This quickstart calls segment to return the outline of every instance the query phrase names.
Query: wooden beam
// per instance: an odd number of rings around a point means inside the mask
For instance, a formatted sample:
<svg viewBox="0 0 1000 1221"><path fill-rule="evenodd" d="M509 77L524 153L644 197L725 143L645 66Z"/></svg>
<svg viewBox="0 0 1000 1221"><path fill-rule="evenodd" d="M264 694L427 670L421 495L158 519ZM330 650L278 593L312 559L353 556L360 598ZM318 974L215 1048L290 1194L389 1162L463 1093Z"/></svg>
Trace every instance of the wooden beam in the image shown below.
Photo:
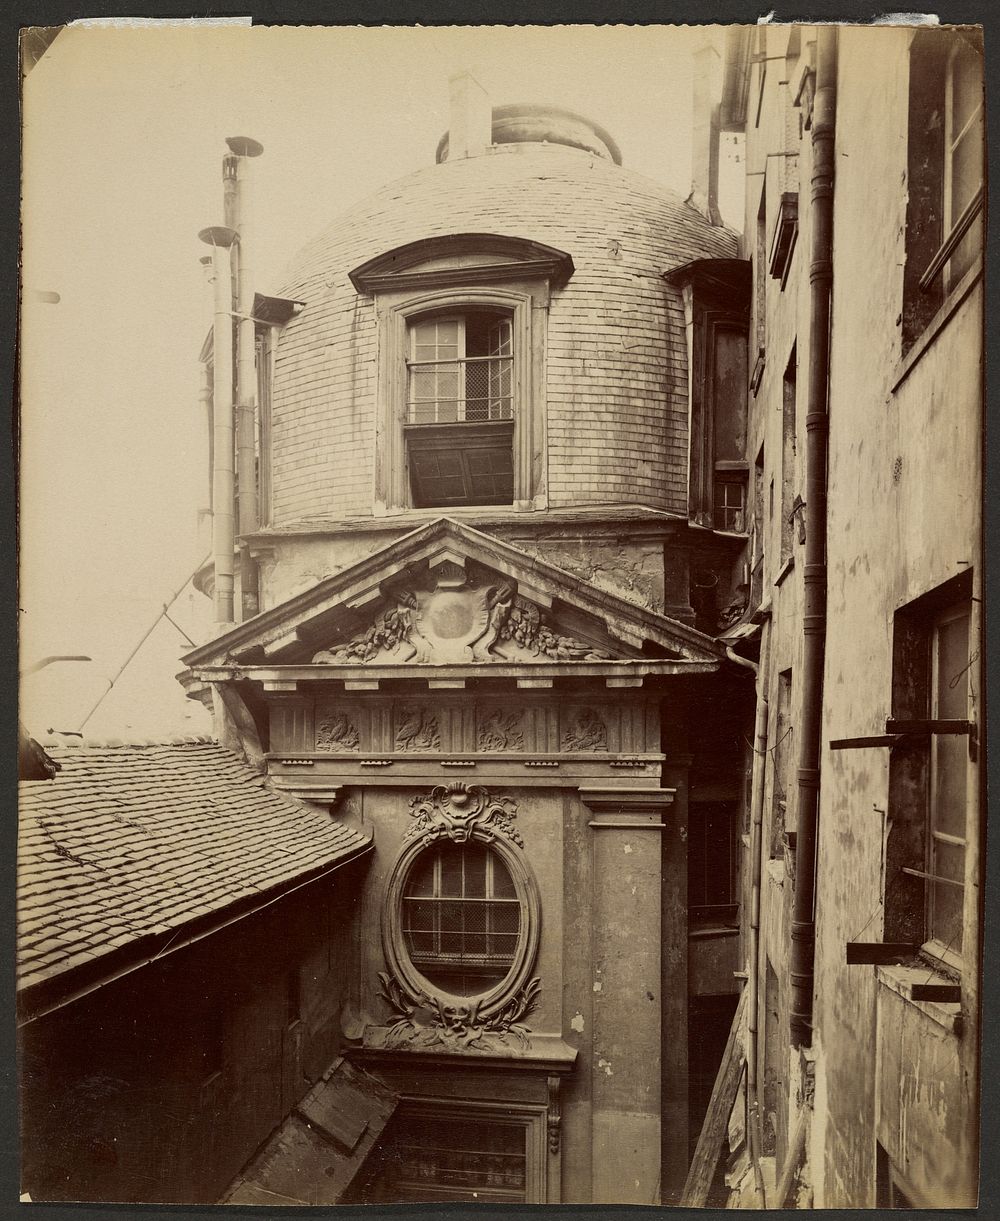
<svg viewBox="0 0 1000 1221"><path fill-rule="evenodd" d="M933 734L966 735L974 732L974 723L967 720L949 719L896 720L889 718L886 722L886 732L890 734L909 734L922 735Z"/></svg>
<svg viewBox="0 0 1000 1221"><path fill-rule="evenodd" d="M885 747L894 745L899 740L900 734L884 735L839 739L830 741L828 747L832 750L855 749L869 747Z"/></svg>
<svg viewBox="0 0 1000 1221"><path fill-rule="evenodd" d="M897 964L911 958L917 953L918 947L908 943L860 942L846 942L846 964L851 965L882 965Z"/></svg>
<svg viewBox="0 0 1000 1221"><path fill-rule="evenodd" d="M745 987L741 993L704 1121L685 1183L680 1203L680 1207L697 1208L705 1207L718 1164L722 1143L728 1128L728 1119L734 1105L743 1071L745 1057L740 1028L746 1015L749 988Z"/></svg>
<svg viewBox="0 0 1000 1221"><path fill-rule="evenodd" d="M909 986L909 996L912 1001L931 1001L939 1003L961 1003L961 986L956 984L932 983L914 983Z"/></svg>

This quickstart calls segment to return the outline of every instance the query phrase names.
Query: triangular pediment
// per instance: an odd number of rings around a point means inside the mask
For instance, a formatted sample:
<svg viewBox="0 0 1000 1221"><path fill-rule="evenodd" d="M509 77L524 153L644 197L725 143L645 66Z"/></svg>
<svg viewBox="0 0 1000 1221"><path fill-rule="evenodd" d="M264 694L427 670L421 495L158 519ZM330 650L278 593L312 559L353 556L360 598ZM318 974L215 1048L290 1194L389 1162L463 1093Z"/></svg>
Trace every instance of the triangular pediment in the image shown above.
<svg viewBox="0 0 1000 1221"><path fill-rule="evenodd" d="M640 607L522 551L518 547L446 518L423 526L345 570L186 655L184 662L193 669L219 665L321 667L335 678L338 670L368 666L406 670L431 666L523 666L665 659L716 664L724 654L721 645L686 625Z"/></svg>

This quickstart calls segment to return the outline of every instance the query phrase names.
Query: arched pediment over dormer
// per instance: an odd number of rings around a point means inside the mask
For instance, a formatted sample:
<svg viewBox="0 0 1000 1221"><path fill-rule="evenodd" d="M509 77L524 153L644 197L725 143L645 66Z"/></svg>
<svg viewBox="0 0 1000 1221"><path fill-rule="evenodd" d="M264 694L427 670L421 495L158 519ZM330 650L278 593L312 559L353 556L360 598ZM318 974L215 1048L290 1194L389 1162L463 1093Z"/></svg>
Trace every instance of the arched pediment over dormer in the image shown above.
<svg viewBox="0 0 1000 1221"><path fill-rule="evenodd" d="M543 280L554 286L564 284L574 272L573 260L568 253L530 239L487 233L456 233L425 238L384 252L353 269L348 275L358 292L367 295L423 288L430 289L467 285L472 280L493 283L509 280Z"/></svg>

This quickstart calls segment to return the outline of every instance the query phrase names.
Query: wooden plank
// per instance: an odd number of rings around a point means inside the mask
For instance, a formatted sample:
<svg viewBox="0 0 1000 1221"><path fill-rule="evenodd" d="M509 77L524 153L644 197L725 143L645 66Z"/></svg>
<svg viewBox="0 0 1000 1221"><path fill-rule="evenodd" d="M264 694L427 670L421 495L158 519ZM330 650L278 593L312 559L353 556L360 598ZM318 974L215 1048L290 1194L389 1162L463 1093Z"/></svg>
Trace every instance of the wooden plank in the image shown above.
<svg viewBox="0 0 1000 1221"><path fill-rule="evenodd" d="M740 1030L746 1014L749 991L745 986L741 994L701 1131L685 1183L680 1203L681 1207L700 1208L706 1205L720 1155L722 1142L727 1132L729 1116L735 1102L744 1067L744 1050Z"/></svg>
<svg viewBox="0 0 1000 1221"><path fill-rule="evenodd" d="M846 947L846 964L851 965L867 964L882 965L898 964L911 958L917 953L918 947L912 944L875 942L847 942Z"/></svg>
<svg viewBox="0 0 1000 1221"><path fill-rule="evenodd" d="M913 734L917 735L938 734L967 735L973 731L973 723L967 720L950 719L896 720L889 718L886 722L886 734Z"/></svg>
<svg viewBox="0 0 1000 1221"><path fill-rule="evenodd" d="M828 747L832 750L854 749L869 747L884 747L891 746L899 740L899 734L861 737L831 740Z"/></svg>
<svg viewBox="0 0 1000 1221"><path fill-rule="evenodd" d="M915 983L910 985L909 990L910 999L914 1001L931 1001L941 1003L961 1003L961 986L956 984L930 983Z"/></svg>

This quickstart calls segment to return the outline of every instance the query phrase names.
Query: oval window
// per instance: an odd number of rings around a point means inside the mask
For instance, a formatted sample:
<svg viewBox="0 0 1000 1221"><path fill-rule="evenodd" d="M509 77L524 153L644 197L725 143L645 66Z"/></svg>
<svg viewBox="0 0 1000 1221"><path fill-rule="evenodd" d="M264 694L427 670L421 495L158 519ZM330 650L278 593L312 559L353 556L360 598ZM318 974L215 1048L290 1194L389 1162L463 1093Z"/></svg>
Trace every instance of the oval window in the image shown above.
<svg viewBox="0 0 1000 1221"><path fill-rule="evenodd" d="M404 881L402 897L402 932L406 950L414 968L436 988L456 996L468 997L481 995L508 977L516 962L523 927L522 908L511 873L498 852L477 841L456 842L448 840L427 848L412 862Z"/></svg>

